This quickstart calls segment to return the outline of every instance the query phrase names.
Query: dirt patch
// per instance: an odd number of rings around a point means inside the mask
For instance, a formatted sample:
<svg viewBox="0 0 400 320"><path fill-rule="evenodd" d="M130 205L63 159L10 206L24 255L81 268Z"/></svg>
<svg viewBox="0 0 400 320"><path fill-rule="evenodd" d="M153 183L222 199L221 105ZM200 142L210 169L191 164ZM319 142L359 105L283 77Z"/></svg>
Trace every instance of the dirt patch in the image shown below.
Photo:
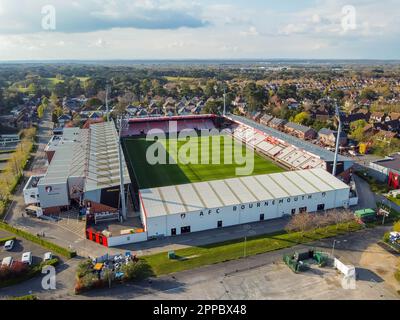
<svg viewBox="0 0 400 320"><path fill-rule="evenodd" d="M377 244L372 244L374 245L369 246L362 255L359 264L364 268L368 269L373 270L382 277L386 284L398 291L400 290L400 283L395 279L394 275L400 262L400 259L387 251Z"/></svg>

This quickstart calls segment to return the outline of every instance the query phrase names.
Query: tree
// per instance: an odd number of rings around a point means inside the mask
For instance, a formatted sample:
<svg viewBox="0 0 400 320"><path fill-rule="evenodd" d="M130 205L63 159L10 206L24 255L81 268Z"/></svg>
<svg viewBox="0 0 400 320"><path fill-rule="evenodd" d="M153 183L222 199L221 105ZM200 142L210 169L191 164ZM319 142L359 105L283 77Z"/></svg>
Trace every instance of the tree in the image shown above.
<svg viewBox="0 0 400 320"><path fill-rule="evenodd" d="M247 103L249 111L256 111L262 109L264 105L266 105L268 102L269 95L267 90L263 87L259 85L258 84L257 86L255 82L251 82L247 84L243 90L243 95L245 96Z"/></svg>
<svg viewBox="0 0 400 320"><path fill-rule="evenodd" d="M53 91L50 97L50 100L54 107L55 106L56 106L58 102L58 97L56 93L54 92Z"/></svg>
<svg viewBox="0 0 400 320"><path fill-rule="evenodd" d="M366 99L374 101L375 100L378 98L378 94L372 89L370 88L367 88L363 89L360 95L361 100L362 99Z"/></svg>
<svg viewBox="0 0 400 320"><path fill-rule="evenodd" d="M336 89L331 92L330 92L329 96L333 99L335 99L339 102L343 101L342 100L345 96L345 95L344 91L343 91L339 89Z"/></svg>
<svg viewBox="0 0 400 320"><path fill-rule="evenodd" d="M37 108L37 112L38 116L40 119L43 118L45 108L43 104L42 104Z"/></svg>
<svg viewBox="0 0 400 320"><path fill-rule="evenodd" d="M350 137L355 140L360 142L364 140L365 136L364 133L364 129L367 124L368 124L365 120L361 119L360 120L350 123Z"/></svg>
<svg viewBox="0 0 400 320"><path fill-rule="evenodd" d="M304 124L310 119L310 115L306 112L301 112L295 116L293 122L300 124Z"/></svg>
<svg viewBox="0 0 400 320"><path fill-rule="evenodd" d="M305 232L315 227L314 222L312 216L308 213L300 213L298 214L293 216L290 221L284 229L288 232L301 232L302 236L303 236Z"/></svg>
<svg viewBox="0 0 400 320"><path fill-rule="evenodd" d="M207 98L212 97L216 95L216 91L215 88L217 85L216 81L211 80L209 81L208 81L204 90L204 93ZM218 91L218 88L217 89Z"/></svg>
<svg viewBox="0 0 400 320"><path fill-rule="evenodd" d="M220 110L221 103L215 100L211 100L207 101L204 107L203 112L203 113L208 114L218 114Z"/></svg>
<svg viewBox="0 0 400 320"><path fill-rule="evenodd" d="M291 98L297 99L297 88L295 85L291 85L285 84L279 88L277 92L277 97L278 95L279 99L284 100Z"/></svg>

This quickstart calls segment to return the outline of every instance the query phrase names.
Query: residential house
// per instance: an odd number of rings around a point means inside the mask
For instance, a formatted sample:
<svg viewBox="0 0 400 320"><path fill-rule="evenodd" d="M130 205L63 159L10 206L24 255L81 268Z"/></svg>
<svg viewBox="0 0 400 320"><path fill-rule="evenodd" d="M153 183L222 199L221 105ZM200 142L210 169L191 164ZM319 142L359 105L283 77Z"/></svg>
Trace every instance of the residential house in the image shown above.
<svg viewBox="0 0 400 320"><path fill-rule="evenodd" d="M296 110L298 109L300 105L298 101L297 100L293 98L290 98L286 100L286 103L289 109L292 110Z"/></svg>
<svg viewBox="0 0 400 320"><path fill-rule="evenodd" d="M325 145L328 146L333 147L336 145L337 135L337 131L334 131L330 129L324 128L318 132L318 137L320 142ZM346 133L342 132L341 131L339 143L342 146L346 146L348 142L348 139Z"/></svg>
<svg viewBox="0 0 400 320"><path fill-rule="evenodd" d="M380 123L384 122L385 118L385 113L383 112L373 112L370 117L370 122L373 123Z"/></svg>
<svg viewBox="0 0 400 320"><path fill-rule="evenodd" d="M269 127L279 130L283 129L284 125L288 122L286 120L278 118L273 118L269 123Z"/></svg>
<svg viewBox="0 0 400 320"><path fill-rule="evenodd" d="M267 126L269 126L269 122L273 119L273 116L271 115L263 115L260 120L260 124Z"/></svg>
<svg viewBox="0 0 400 320"><path fill-rule="evenodd" d="M317 132L312 128L306 126L291 122L287 122L284 126L284 130L288 133L297 137L301 139L310 140L315 139L317 136Z"/></svg>
<svg viewBox="0 0 400 320"><path fill-rule="evenodd" d="M394 112L392 112L388 114L385 118L385 122L396 121L400 121L400 113Z"/></svg>
<svg viewBox="0 0 400 320"><path fill-rule="evenodd" d="M260 120L263 115L261 112L253 112L251 115L251 119L255 121L256 122L260 122Z"/></svg>
<svg viewBox="0 0 400 320"><path fill-rule="evenodd" d="M386 142L390 142L391 140L397 136L397 134L396 132L392 132L383 130L381 130L374 136L376 137L378 141Z"/></svg>

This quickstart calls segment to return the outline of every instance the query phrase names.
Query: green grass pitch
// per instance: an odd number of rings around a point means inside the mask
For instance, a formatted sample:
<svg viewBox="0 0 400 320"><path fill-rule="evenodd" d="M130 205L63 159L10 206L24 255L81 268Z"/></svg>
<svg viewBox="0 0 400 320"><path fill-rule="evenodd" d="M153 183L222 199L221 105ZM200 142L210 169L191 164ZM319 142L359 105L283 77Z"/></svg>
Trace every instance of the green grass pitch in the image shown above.
<svg viewBox="0 0 400 320"><path fill-rule="evenodd" d="M146 153L149 147L154 144L154 141L148 141L144 138L129 138L124 140L125 152L126 159L135 173L140 188L143 189L166 186L198 182L225 179L237 177L236 168L244 168L245 164L238 164L234 162L238 153L242 152L242 159L246 154L246 146L241 146L230 137L215 136L213 137L201 137L193 139L199 148L197 153L187 151L186 155L191 156L198 161L196 164L191 163L185 164L178 156L185 146L186 142L175 139L161 140L161 147L166 151L167 159L171 156L175 161L167 164L159 164L153 165L149 164L146 158ZM254 170L246 175L254 175L267 174L286 171L279 166L255 153L254 154ZM225 164L225 154L232 157L232 164ZM219 144L212 144L212 139L219 139ZM226 145L230 146L228 153L224 152ZM210 164L204 164L204 159L208 159ZM233 143L240 147L233 149ZM203 146L207 143L207 139L209 143L208 148Z"/></svg>

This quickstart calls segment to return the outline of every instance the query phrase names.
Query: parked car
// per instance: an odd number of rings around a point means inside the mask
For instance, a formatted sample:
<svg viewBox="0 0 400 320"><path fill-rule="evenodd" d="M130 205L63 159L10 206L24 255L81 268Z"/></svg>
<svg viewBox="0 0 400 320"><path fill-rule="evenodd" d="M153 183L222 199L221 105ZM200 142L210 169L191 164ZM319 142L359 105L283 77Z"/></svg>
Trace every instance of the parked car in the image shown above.
<svg viewBox="0 0 400 320"><path fill-rule="evenodd" d="M11 267L11 266L13 263L13 258L11 257L5 257L2 261L1 265L3 266L10 267Z"/></svg>
<svg viewBox="0 0 400 320"><path fill-rule="evenodd" d="M44 254L43 262L44 261L48 261L53 259L53 257L52 252L48 252Z"/></svg>
<svg viewBox="0 0 400 320"><path fill-rule="evenodd" d="M30 265L32 264L32 253L30 252L27 252L23 253L21 261L22 263Z"/></svg>
<svg viewBox="0 0 400 320"><path fill-rule="evenodd" d="M4 246L4 249L7 251L11 251L13 249L14 245L14 240L10 240L6 242Z"/></svg>

